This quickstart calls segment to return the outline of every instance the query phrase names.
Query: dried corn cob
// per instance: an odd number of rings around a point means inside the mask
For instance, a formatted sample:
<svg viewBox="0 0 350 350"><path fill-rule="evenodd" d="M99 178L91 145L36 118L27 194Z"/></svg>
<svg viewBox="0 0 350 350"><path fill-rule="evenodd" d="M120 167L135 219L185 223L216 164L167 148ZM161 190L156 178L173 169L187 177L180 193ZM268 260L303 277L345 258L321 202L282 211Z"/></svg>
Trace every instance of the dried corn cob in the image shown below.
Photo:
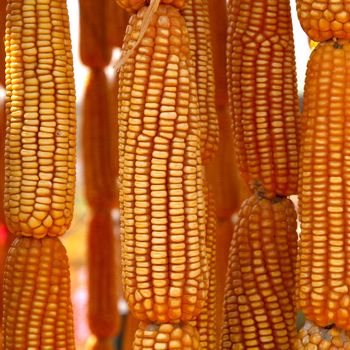
<svg viewBox="0 0 350 350"><path fill-rule="evenodd" d="M108 65L111 58L112 46L109 42L108 25L107 17L109 8L108 2L112 2L112 0L79 0L80 10L80 56L83 63L84 64L90 67L97 68L102 68Z"/></svg>
<svg viewBox="0 0 350 350"><path fill-rule="evenodd" d="M261 0L257 1L245 0L230 0L228 9L229 17L229 23L227 47L227 71L230 106L233 119L236 149L240 171L254 191L262 189L271 199L275 195L288 195L297 193L298 165L297 125L298 121L298 102L292 25L289 0Z"/></svg>
<svg viewBox="0 0 350 350"><path fill-rule="evenodd" d="M8 228L11 232L17 235L32 236L37 238L62 235L70 225L72 217L75 185L75 93L68 16L65 0L58 0L47 3L36 3L38 1L8 0L5 42L6 56L7 130L5 152L5 211Z"/></svg>
<svg viewBox="0 0 350 350"><path fill-rule="evenodd" d="M330 0L319 0L315 1L305 0L297 0L297 10L300 23L304 30L311 39L315 41L323 41L333 38L331 37L346 39L350 39L350 9L348 1Z"/></svg>
<svg viewBox="0 0 350 350"><path fill-rule="evenodd" d="M139 319L165 323L191 320L198 315L206 299L208 282L205 243L204 201L202 189L198 109L193 70L190 60L189 41L185 23L178 11L173 6L160 5L153 17L141 44L134 50L120 70L119 103L119 114L120 197L122 220L122 250L124 290L126 299L134 315ZM141 23L147 8L143 8L132 18L125 37L124 52L132 48L139 35Z"/></svg>
<svg viewBox="0 0 350 350"><path fill-rule="evenodd" d="M191 52L195 66L200 116L201 140L202 158L203 164L208 164L213 157L218 148L219 134L218 117L216 112L215 99L215 87L213 61L213 56L211 40L208 7L208 0L188 0L187 4L181 12L185 19L190 38L190 44Z"/></svg>
<svg viewBox="0 0 350 350"><path fill-rule="evenodd" d="M88 315L89 325L92 332L97 338L111 338L117 334L119 323L119 317L117 307L116 271L115 270L115 242L113 228L113 223L110 211L103 208L98 208L92 212L92 216L89 223L88 242L88 257L89 279L88 288L89 292Z"/></svg>
<svg viewBox="0 0 350 350"><path fill-rule="evenodd" d="M149 4L151 0L115 0L118 5L129 12L136 12L143 7ZM187 0L160 0L161 5L162 4L171 5L177 8L181 8L185 6Z"/></svg>
<svg viewBox="0 0 350 350"><path fill-rule="evenodd" d="M347 106L350 101L347 92L350 87L350 46L347 40L321 42L313 52L308 65L302 121L301 157L299 190L300 202L301 235L300 252L300 269L297 294L299 307L303 310L307 318L320 326L326 326L334 322L339 328L350 330L350 245L348 228L350 224L349 214L350 210L348 182L350 178L348 138L350 134L350 128L347 120L349 112Z"/></svg>
<svg viewBox="0 0 350 350"><path fill-rule="evenodd" d="M216 319L217 321L216 310L217 305L216 300L216 234L217 222L213 190L209 186L205 185L204 188L205 192L207 212L206 235L206 242L207 258L209 265L209 279L208 298L205 306L195 322L196 328L198 329L201 349L214 350L217 348L217 344Z"/></svg>
<svg viewBox="0 0 350 350"><path fill-rule="evenodd" d="M142 322L137 330L135 340L133 346L133 350L156 350L160 349L169 350L173 349L190 350L197 350L201 349L199 341L199 336L195 328L194 328L188 324L160 324L162 325L142 323Z"/></svg>
<svg viewBox="0 0 350 350"><path fill-rule="evenodd" d="M64 350L75 350L72 308L70 298L70 284L68 260L65 249L60 241L56 238L46 238L40 239L20 237L13 242L8 255L4 278L4 292L3 296L4 304L3 322L4 326L3 346L7 350L47 349Z"/></svg>
<svg viewBox="0 0 350 350"><path fill-rule="evenodd" d="M307 321L304 326L302 330L299 331L298 339L295 346L295 350L350 350L350 339L348 333L334 327L331 327L327 329L317 327L311 322Z"/></svg>
<svg viewBox="0 0 350 350"><path fill-rule="evenodd" d="M85 92L83 108L83 155L85 190L85 194L88 204L95 209L101 208L111 208L116 205L117 197L116 181L117 177L116 159L117 157L116 149L117 147L114 140L114 136L117 131L117 126L115 121L111 114L110 91L109 93L106 77L103 69L96 68L90 71L89 78Z"/></svg>
<svg viewBox="0 0 350 350"><path fill-rule="evenodd" d="M226 292L224 304L225 314L222 338L222 349L268 349L291 350L296 339L295 319L295 309L293 304L294 286L294 271L297 248L296 213L292 202L285 198L276 198L272 200L262 199L254 195L244 202L240 211L230 250L230 257L226 285Z"/></svg>

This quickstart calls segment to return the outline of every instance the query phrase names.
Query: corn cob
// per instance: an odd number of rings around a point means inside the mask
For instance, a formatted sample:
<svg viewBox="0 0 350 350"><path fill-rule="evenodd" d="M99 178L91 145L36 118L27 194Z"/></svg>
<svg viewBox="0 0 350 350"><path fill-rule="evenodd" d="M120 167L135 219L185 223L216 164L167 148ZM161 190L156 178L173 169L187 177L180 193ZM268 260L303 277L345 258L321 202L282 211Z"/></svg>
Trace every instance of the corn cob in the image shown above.
<svg viewBox="0 0 350 350"><path fill-rule="evenodd" d="M225 312L221 349L264 349L291 350L296 339L295 320L295 309L293 304L294 286L294 270L297 250L296 213L292 202L285 198L276 198L272 200L262 199L257 196L253 195L244 202L241 208L230 249L230 257L227 276L224 306Z"/></svg>
<svg viewBox="0 0 350 350"><path fill-rule="evenodd" d="M218 117L216 112L215 99L215 87L213 61L213 56L210 31L210 26L208 8L208 0L188 0L187 4L181 12L186 22L190 38L190 46L195 66L197 86L198 90L198 100L200 117L202 160L204 164L208 164L213 157L218 147L219 134Z"/></svg>
<svg viewBox="0 0 350 350"><path fill-rule="evenodd" d="M115 244L113 228L113 223L110 211L103 208L92 212L92 216L89 224L88 241L88 257L89 279L88 289L89 291L88 316L89 324L92 333L99 338L111 338L117 333L118 329L119 319L117 307L115 260Z"/></svg>
<svg viewBox="0 0 350 350"><path fill-rule="evenodd" d="M129 12L136 12L139 10L143 7L149 4L150 0L115 0L118 5ZM177 8L183 8L188 0L160 0L160 3L163 4L167 5L171 5Z"/></svg>
<svg viewBox="0 0 350 350"><path fill-rule="evenodd" d="M303 328L299 332L297 343L295 345L295 350L350 350L350 339L348 333L334 327L330 327L330 329L320 328L316 326L311 322L307 321Z"/></svg>
<svg viewBox="0 0 350 350"><path fill-rule="evenodd" d="M5 34L6 18L6 0L5 2L4 0L0 2L0 38L1 36L0 45L0 86L6 87L5 86L5 48L3 39Z"/></svg>
<svg viewBox="0 0 350 350"><path fill-rule="evenodd" d="M13 234L41 238L47 235L52 236L62 235L70 225L72 217L75 185L75 97L73 67L69 29L68 14L64 0L58 0L45 3L27 0L8 0L5 42L6 58L7 129L5 151L5 211L8 228Z"/></svg>
<svg viewBox="0 0 350 350"><path fill-rule="evenodd" d="M126 12L112 0L109 0L107 5L108 7L107 18L108 24L107 22L108 27L107 31L108 39L108 43L113 47L122 47L125 30L129 21L129 14Z"/></svg>
<svg viewBox="0 0 350 350"><path fill-rule="evenodd" d="M306 80L304 105L302 119L302 128L300 178L299 188L301 229L300 258L300 269L297 294L299 307L303 310L307 318L320 326L326 326L333 322L342 329L350 330L350 243L348 235L349 215L350 207L348 203L348 182L350 178L348 159L348 136L350 132L347 121L348 113L347 104L349 100L347 90L350 86L348 82L350 75L350 45L346 39L335 42L330 41L318 44L309 61Z"/></svg>
<svg viewBox="0 0 350 350"><path fill-rule="evenodd" d="M4 328L3 345L6 350L48 349L63 350L75 350L72 308L70 298L70 284L68 260L65 249L60 241L56 238L46 238L40 239L20 237L13 242L8 255L4 278L4 311L3 316Z"/></svg>
<svg viewBox="0 0 350 350"><path fill-rule="evenodd" d="M109 43L107 12L109 10L108 6L108 2L113 0L79 0L80 10L80 53L81 61L87 66L95 68L101 68L106 66L109 64L111 57L112 47Z"/></svg>
<svg viewBox="0 0 350 350"><path fill-rule="evenodd" d="M103 69L96 68L91 70L85 92L83 107L83 155L85 190L85 196L89 205L93 208L111 208L116 205L117 196L116 179L117 179L116 156L116 147L114 140L114 136L116 132L116 123L111 115L110 93L108 87L106 77Z"/></svg>
<svg viewBox="0 0 350 350"><path fill-rule="evenodd" d="M297 193L298 165L297 125L298 121L298 103L293 36L289 0L261 0L257 1L245 0L230 0L228 9L229 21L227 48L227 72L230 107L233 120L235 139L235 144L240 171L253 190L262 190L266 197L272 198L276 195L288 195Z"/></svg>
<svg viewBox="0 0 350 350"><path fill-rule="evenodd" d="M217 305L216 300L216 228L216 214L214 198L212 190L209 186L205 185L204 188L205 192L207 213L206 234L206 244L207 258L209 266L209 279L208 298L206 304L197 319L195 325L199 332L199 336L201 349L214 350L217 348L216 323L216 309Z"/></svg>
<svg viewBox="0 0 350 350"><path fill-rule="evenodd" d="M324 41L332 38L332 37L344 39L350 39L350 9L348 1L330 0L319 0L315 1L305 0L297 0L297 10L299 19L302 27L310 38L315 41Z"/></svg>
<svg viewBox="0 0 350 350"><path fill-rule="evenodd" d="M197 350L201 349L199 341L199 336L195 328L194 328L188 324L163 324L159 325L153 324L149 324L142 322L137 330L135 340L133 346L133 350L158 350L162 349L167 350L177 349L186 350Z"/></svg>
<svg viewBox="0 0 350 350"><path fill-rule="evenodd" d="M149 27L139 46L132 53L121 68L119 79L119 151L121 188L120 193L122 233L122 257L124 294L131 310L138 319L165 323L191 320L198 315L206 299L208 282L205 243L204 201L202 187L200 152L199 121L193 67L190 61L189 41L185 23L178 11L173 6L160 5L153 16ZM125 37L124 52L132 48L139 35L141 23L147 8L143 8L132 17Z"/></svg>

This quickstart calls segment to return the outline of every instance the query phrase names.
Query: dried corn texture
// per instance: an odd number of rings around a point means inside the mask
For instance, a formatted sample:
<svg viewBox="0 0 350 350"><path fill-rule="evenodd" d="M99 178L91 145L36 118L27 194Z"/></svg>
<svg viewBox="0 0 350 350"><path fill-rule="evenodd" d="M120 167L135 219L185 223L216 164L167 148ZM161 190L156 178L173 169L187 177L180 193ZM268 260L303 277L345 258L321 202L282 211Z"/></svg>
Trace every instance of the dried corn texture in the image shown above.
<svg viewBox="0 0 350 350"><path fill-rule="evenodd" d="M160 5L153 16L149 27L141 43L128 59L120 71L119 82L119 127L120 193L121 213L123 281L125 297L134 315L139 319L165 323L191 320L198 315L206 300L208 283L205 243L205 206L202 187L202 171L200 155L199 121L196 90L192 66L190 61L189 40L184 20L173 6ZM124 52L130 49L137 39L146 7L132 17L125 37Z"/></svg>
<svg viewBox="0 0 350 350"><path fill-rule="evenodd" d="M142 7L147 6L150 2L150 0L115 0L118 5L129 12L136 12L142 8ZM187 0L160 0L160 3L165 5L169 5L173 6L177 8L181 8L185 6L187 2Z"/></svg>
<svg viewBox="0 0 350 350"><path fill-rule="evenodd" d="M227 73L230 107L233 118L235 145L239 168L243 176L254 191L259 190L266 192L266 196L272 198L276 195L288 195L297 193L298 167L298 149L297 134L299 106L297 89L293 34L289 0L261 0L257 1L243 0L230 0L228 9L229 21L227 48Z"/></svg>
<svg viewBox="0 0 350 350"><path fill-rule="evenodd" d="M308 64L302 120L301 158L299 191L301 230L300 255L300 269L297 294L299 307L303 310L307 318L322 327L334 323L340 328L350 330L350 250L349 231L350 193L347 185L350 178L349 165L349 142L350 128L348 122L348 108L349 98L347 92L350 87L350 45L345 39L337 42L331 41L319 44L313 52Z"/></svg>
<svg viewBox="0 0 350 350"><path fill-rule="evenodd" d="M72 307L70 299L70 284L68 260L64 246L57 238L46 238L40 239L20 237L13 242L8 255L5 269L3 298L4 302L3 324L4 326L3 345L6 350L46 349L65 350L75 350Z"/></svg>
<svg viewBox="0 0 350 350"><path fill-rule="evenodd" d="M111 208L116 205L117 197L117 190L116 186L117 178L117 169L116 165L117 155L117 146L114 138L117 131L117 123L111 110L110 93L106 77L103 69L98 68L90 70L88 81L85 92L83 107L83 158L84 170L85 196L89 205L94 208Z"/></svg>
<svg viewBox="0 0 350 350"><path fill-rule="evenodd" d="M350 4L348 1L330 0L319 0L315 1L311 0L297 0L297 9L299 20L303 29L312 40L317 41L325 41L332 38L350 39Z"/></svg>
<svg viewBox="0 0 350 350"><path fill-rule="evenodd" d="M156 350L160 349L169 350L175 349L188 350L197 350L201 349L199 341L199 335L195 328L187 324L163 324L159 325L155 324L149 324L141 322L135 336L135 340L133 346L133 350Z"/></svg>
<svg viewBox="0 0 350 350"><path fill-rule="evenodd" d="M52 236L62 235L70 225L72 218L75 184L75 131L76 127L75 114L75 90L67 8L64 0L51 1L50 3L25 0L8 0L5 42L6 56L7 131L5 149L5 211L8 228L13 234L41 238L47 235Z"/></svg>
<svg viewBox="0 0 350 350"><path fill-rule="evenodd" d="M332 327L328 329L318 327L311 322L307 321L303 328L299 332L297 341L295 345L295 350L350 350L350 341L349 334L342 330Z"/></svg>
<svg viewBox="0 0 350 350"><path fill-rule="evenodd" d="M108 23L107 24L108 28L107 31L108 39L108 43L113 47L122 47L123 41L124 36L127 25L129 21L129 15L124 9L117 5L117 3L113 0L108 0L107 2L108 10L106 15Z"/></svg>
<svg viewBox="0 0 350 350"><path fill-rule="evenodd" d="M108 2L113 0L79 0L80 14L80 53L81 61L87 66L95 68L102 68L108 65L111 59L112 47L109 43L108 25L108 21L107 19L109 7Z"/></svg>
<svg viewBox="0 0 350 350"><path fill-rule="evenodd" d="M224 322L221 345L221 349L266 349L291 350L296 339L295 318L296 311L293 304L294 286L294 271L297 249L296 213L292 202L285 198L276 198L271 201L253 195L244 202L241 208L231 244L224 305Z"/></svg>
<svg viewBox="0 0 350 350"><path fill-rule="evenodd" d="M119 317L117 307L117 298L115 248L115 241L114 236L113 223L110 211L102 208L97 208L92 211L89 224L88 239L88 268L89 272L88 283L89 296L88 309L88 318L90 329L97 338L111 338L117 334L119 323Z"/></svg>
<svg viewBox="0 0 350 350"><path fill-rule="evenodd" d="M3 0L0 3L0 38L1 36L0 45L0 86L6 87L5 86L5 48L4 41L3 39L5 34L6 18L6 2L7 1Z"/></svg>
<svg viewBox="0 0 350 350"><path fill-rule="evenodd" d="M217 335L216 328L217 324L216 309L217 305L216 300L216 236L217 222L214 198L213 192L210 186L204 185L207 212L206 233L206 244L207 258L209 266L209 279L208 298L206 304L203 308L196 321L195 325L199 333L201 349L212 350L217 350Z"/></svg>
<svg viewBox="0 0 350 350"><path fill-rule="evenodd" d="M215 83L213 63L213 54L212 49L209 17L208 8L208 0L188 0L187 4L181 12L185 19L190 38L190 46L191 52L195 66L197 87L198 91L198 99L200 115L201 143L202 155L202 160L204 164L208 164L217 151L219 139L219 132L218 117L216 112L215 99Z"/></svg>

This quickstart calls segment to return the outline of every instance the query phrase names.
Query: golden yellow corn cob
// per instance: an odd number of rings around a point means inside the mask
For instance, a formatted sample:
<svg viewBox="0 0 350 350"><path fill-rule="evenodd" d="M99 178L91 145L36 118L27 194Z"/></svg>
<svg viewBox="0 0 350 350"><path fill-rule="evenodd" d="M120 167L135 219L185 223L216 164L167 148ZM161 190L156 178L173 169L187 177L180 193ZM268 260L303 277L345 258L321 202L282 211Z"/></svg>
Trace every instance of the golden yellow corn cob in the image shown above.
<svg viewBox="0 0 350 350"><path fill-rule="evenodd" d="M148 5L150 2L150 0L115 0L117 4L129 12L136 12L143 7ZM187 0L160 0L161 5L162 4L171 5L177 8L181 8L185 6Z"/></svg>
<svg viewBox="0 0 350 350"><path fill-rule="evenodd" d="M240 170L252 189L266 192L265 196L284 195L296 194L297 190L298 168L298 151L297 132L299 107L297 91L294 48L291 16L289 0L230 0L228 9L229 21L227 48L227 68L228 88L231 112L233 119L236 151Z"/></svg>
<svg viewBox="0 0 350 350"><path fill-rule="evenodd" d="M70 284L68 260L65 249L58 238L45 238L41 239L18 237L13 243L8 254L4 278L4 290L3 299L4 303L3 322L4 329L3 340L3 345L6 350L48 349L63 350L75 350L72 307L70 299Z"/></svg>
<svg viewBox="0 0 350 350"><path fill-rule="evenodd" d="M311 322L307 321L304 326L299 332L297 341L294 348L296 350L350 350L350 342L349 333L333 327L327 329L318 327Z"/></svg>
<svg viewBox="0 0 350 350"><path fill-rule="evenodd" d="M326 326L334 322L339 328L350 330L350 240L348 232L350 207L349 202L349 144L350 128L348 124L349 113L347 106L350 100L347 91L350 86L350 46L348 40L340 40L336 42L330 41L318 44L311 56L308 66L305 89L305 95L302 119L302 132L300 157L300 178L299 189L301 230L299 278L297 291L298 305L304 312L307 318L320 326Z"/></svg>
<svg viewBox="0 0 350 350"><path fill-rule="evenodd" d="M50 2L40 2L29 0L8 0L5 42L6 48L7 134L6 138L5 185L5 204L6 218L9 230L16 235L32 236L37 238L62 235L70 225L72 217L75 185L75 130L76 126L75 115L75 94L71 48L67 8L64 0L54 0Z"/></svg>
<svg viewBox="0 0 350 350"><path fill-rule="evenodd" d="M205 192L207 213L206 234L206 243L207 259L209 266L209 279L208 298L205 306L204 306L195 323L197 329L199 333L200 344L202 349L211 350L215 350L217 347L217 342L218 340L216 328L217 324L216 309L217 305L216 300L216 236L217 222L214 198L214 194L210 186L205 185L204 188Z"/></svg>
<svg viewBox="0 0 350 350"><path fill-rule="evenodd" d="M204 198L202 188L198 108L193 68L190 58L189 41L185 21L173 6L160 5L153 17L141 44L133 51L120 71L119 82L119 151L121 188L120 193L121 208L123 277L125 297L134 315L139 319L165 323L191 320L198 315L206 299L208 283L205 238ZM132 48L139 35L141 23L147 8L143 8L132 18L125 38L123 52Z"/></svg>
<svg viewBox="0 0 350 350"><path fill-rule="evenodd" d="M264 349L291 350L296 339L295 318L296 312L293 301L295 283L294 272L297 248L296 213L292 202L285 198L276 198L272 200L262 199L254 194L243 203L235 229L230 249L230 254L226 285L226 292L224 304L224 323L221 344L221 349Z"/></svg>
<svg viewBox="0 0 350 350"><path fill-rule="evenodd" d="M201 349L199 341L199 335L195 328L194 328L188 324L163 324L159 325L155 324L148 324L143 322L139 324L139 328L136 333L135 340L133 346L133 350L156 350L165 349L197 350Z"/></svg>
<svg viewBox="0 0 350 350"><path fill-rule="evenodd" d="M218 147L219 135L218 117L216 112L215 99L215 84L213 62L213 54L212 49L208 8L208 0L188 0L187 4L181 12L185 19L190 38L190 44L191 52L195 66L200 116L201 140L202 160L205 165L213 158Z"/></svg>
<svg viewBox="0 0 350 350"><path fill-rule="evenodd" d="M310 38L315 41L323 41L333 38L331 37L346 39L350 39L350 9L348 1L330 0L297 0L297 10L299 19L302 27Z"/></svg>
<svg viewBox="0 0 350 350"><path fill-rule="evenodd" d="M117 177L116 158L117 160L116 145L114 139L117 131L115 118L112 115L110 99L110 92L105 74L102 68L91 69L85 92L83 107L83 158L84 170L85 194L88 204L95 209L100 208L111 208L116 205L117 195L117 191L116 187Z"/></svg>
<svg viewBox="0 0 350 350"><path fill-rule="evenodd" d="M108 29L109 29L107 17L109 9L109 3L114 0L79 0L80 16L80 55L82 63L90 67L97 68L101 68L107 66L110 62L112 50L112 46L109 42L109 38Z"/></svg>

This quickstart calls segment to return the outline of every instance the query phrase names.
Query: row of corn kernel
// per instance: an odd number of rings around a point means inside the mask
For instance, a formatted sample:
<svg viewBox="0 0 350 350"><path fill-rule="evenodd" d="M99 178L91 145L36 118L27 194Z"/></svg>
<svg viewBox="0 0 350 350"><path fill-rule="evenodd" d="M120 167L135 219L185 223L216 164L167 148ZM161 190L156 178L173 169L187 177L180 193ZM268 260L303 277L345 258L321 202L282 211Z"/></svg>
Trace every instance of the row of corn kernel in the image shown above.
<svg viewBox="0 0 350 350"><path fill-rule="evenodd" d="M6 220L9 231L17 236L9 251L5 268L3 302L3 345L5 349L75 349L68 260L65 249L57 236L64 234L68 228L72 219L75 184L75 146L76 142L75 97L75 90L68 14L65 0L8 0L7 7L5 42L6 60L6 116L7 124L5 146L5 194L4 199Z"/></svg>
<svg viewBox="0 0 350 350"><path fill-rule="evenodd" d="M320 1L308 1L298 0L297 7L300 23L311 40L321 41L311 54L306 75L303 112L301 122L300 173L299 190L301 233L299 252L297 282L297 305L304 313L307 319L313 322L321 335L329 332L320 327L334 327L345 330L350 330L350 277L349 260L350 256L349 223L349 208L348 200L350 187L348 183L350 168L348 157L348 139L350 131L347 119L349 99L348 95L350 71L350 46L348 40L350 36L350 18L348 5L344 2ZM305 330L301 330L302 341L297 345L300 350L312 347L316 349L343 348L349 346L349 340L339 343L335 334L330 334L326 342L319 336L304 337Z"/></svg>
<svg viewBox="0 0 350 350"><path fill-rule="evenodd" d="M90 209L87 240L88 244L87 254L88 268L88 322L92 334L87 346L92 350L113 349L113 337L117 334L119 323L116 270L116 250L115 227L112 217L112 209L117 205L117 190L116 186L117 176L117 158L115 136L117 132L116 124L113 120L113 107L107 80L104 70L111 60L113 46L110 41L109 30L112 24L108 19L111 1L80 0L80 54L82 62L89 67L89 74L84 97L82 112L83 119L82 123L83 159L85 196Z"/></svg>
<svg viewBox="0 0 350 350"><path fill-rule="evenodd" d="M190 42L184 19L175 7L161 4L151 16L147 30L143 32L141 42L136 45L152 3L147 7L143 7L131 19L124 41L123 52L126 58L120 70L119 83L118 115L119 119L120 199L122 219L122 249L124 294L132 312L138 319L148 322L141 324L134 343L134 348L159 349L159 341L170 346L197 349L199 345L199 334L188 323L198 316L206 302L208 290L208 271L206 255L205 212L201 159L200 136L199 130L200 124L194 66L191 60ZM137 4L127 1L118 3L136 11L144 2ZM161 335L167 328L174 329L174 337ZM188 331L195 338L188 341ZM174 5L180 1L168 2Z"/></svg>
<svg viewBox="0 0 350 350"><path fill-rule="evenodd" d="M292 349L296 340L294 293L294 272L297 251L296 214L293 203L285 197L297 192L298 166L298 102L292 24L289 0L260 0L253 2L246 0L231 0L228 4L227 77L230 109L233 121L235 144L240 171L249 185L253 193L242 205L234 232L230 250L224 306L224 321L221 343L222 349Z"/></svg>

